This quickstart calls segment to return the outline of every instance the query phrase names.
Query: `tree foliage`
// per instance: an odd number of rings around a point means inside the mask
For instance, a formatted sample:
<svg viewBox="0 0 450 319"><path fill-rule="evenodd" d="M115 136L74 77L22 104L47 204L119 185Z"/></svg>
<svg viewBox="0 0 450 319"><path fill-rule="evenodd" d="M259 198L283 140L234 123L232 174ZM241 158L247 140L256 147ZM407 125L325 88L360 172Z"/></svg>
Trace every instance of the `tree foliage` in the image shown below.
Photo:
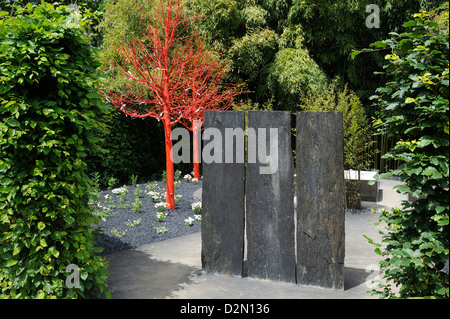
<svg viewBox="0 0 450 319"><path fill-rule="evenodd" d="M17 7L12 16L5 12L1 12L0 27L0 249L0 297L13 298L69 298L88 297L95 293L108 295L105 282L108 274L105 259L95 255L98 249L94 247L94 235L91 225L96 222L88 203L91 181L86 174L85 153L100 151L98 135L104 127L98 121L105 108L103 100L96 90L98 75L94 69L100 65L95 58L90 44L85 40L83 23L73 24L73 17L65 6L54 7L44 2L37 7L29 3L23 8ZM76 265L80 272L79 288L66 286L69 265Z"/></svg>
<svg viewBox="0 0 450 319"><path fill-rule="evenodd" d="M213 39L213 46L224 53L224 58L229 59L231 68L230 76L238 82L245 82L252 93L247 96L260 104L264 104L271 99L276 109L295 110L302 94L320 91L327 83L327 77L312 58L304 44L303 37L298 26L288 24L288 14L291 7L291 1L256 0L248 1L220 0L209 1L203 0L187 0L184 5L192 12L202 14L204 18L200 22L198 29Z"/></svg>
<svg viewBox="0 0 450 319"><path fill-rule="evenodd" d="M410 203L403 201L402 207L389 211L383 210L380 219L388 225L387 231L382 234L385 247L381 252L379 243L377 250L385 259L379 263L388 282L374 291L384 297L395 297L391 283L399 287L399 297L434 297L449 298L449 274L443 270L444 264L449 258L449 121L449 72L448 3L437 11L415 13L413 19L403 24L407 31L399 33L392 32L389 40L374 42L376 49L387 49L385 72L389 79L385 86L379 88L373 99L377 102L379 109L377 116L376 126L379 133L386 133L395 137L398 141L394 148L383 157L403 162L398 169L382 176L400 176L403 185L398 186L398 192L410 194L418 199Z"/></svg>
<svg viewBox="0 0 450 319"><path fill-rule="evenodd" d="M99 25L103 38L101 50L102 58L106 63L110 63L115 60L118 60L119 54L116 49L122 45L127 41L133 41L141 38L147 27L144 23L141 23L142 14L138 9L143 11L150 16L154 14L153 8L158 4L158 1L138 0L117 0L115 1L109 1L105 4L104 9L103 20Z"/></svg>
<svg viewBox="0 0 450 319"><path fill-rule="evenodd" d="M384 62L384 52L374 52L373 54L361 56L355 60L350 60L350 55L353 50L366 47L381 38L386 38L391 31L398 32L401 28L402 22L410 18L413 13L425 8L435 8L446 0L419 1L415 0L384 0L375 2L371 0L354 1L350 0L331 1L325 0L293 0L289 10L286 24L291 28L295 28L304 40L304 44L320 67L332 78L339 76L344 83L348 83L349 87L356 92L363 101L367 101L368 98L376 88L382 85L380 78L372 73L381 69ZM365 21L371 12L366 12L366 6L375 3L380 9L379 15L380 21L379 28L368 28Z"/></svg>

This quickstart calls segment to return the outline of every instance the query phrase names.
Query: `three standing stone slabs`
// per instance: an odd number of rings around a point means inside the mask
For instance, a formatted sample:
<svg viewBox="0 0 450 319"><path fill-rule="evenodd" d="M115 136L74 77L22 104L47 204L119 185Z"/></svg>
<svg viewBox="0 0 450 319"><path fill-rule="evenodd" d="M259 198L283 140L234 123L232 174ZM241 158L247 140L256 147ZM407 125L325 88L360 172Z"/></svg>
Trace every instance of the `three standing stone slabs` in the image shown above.
<svg viewBox="0 0 450 319"><path fill-rule="evenodd" d="M239 153L236 147L242 147L240 131L247 132L246 161L240 160L237 155L233 162L225 160L225 151L221 153L222 161L203 162L202 225L202 266L207 272L224 275L243 276L245 236L246 241L248 277L338 289L344 289L344 185L343 162L343 120L341 112L298 112L296 123L296 175L294 179L294 165L291 136L291 112L248 111L248 128L245 122L245 112L235 111L206 111L204 128L215 128L219 133L210 143L209 148L220 147L227 143L232 145L233 154ZM235 136L225 135L233 127ZM294 195L297 195L297 209L294 208Z"/></svg>

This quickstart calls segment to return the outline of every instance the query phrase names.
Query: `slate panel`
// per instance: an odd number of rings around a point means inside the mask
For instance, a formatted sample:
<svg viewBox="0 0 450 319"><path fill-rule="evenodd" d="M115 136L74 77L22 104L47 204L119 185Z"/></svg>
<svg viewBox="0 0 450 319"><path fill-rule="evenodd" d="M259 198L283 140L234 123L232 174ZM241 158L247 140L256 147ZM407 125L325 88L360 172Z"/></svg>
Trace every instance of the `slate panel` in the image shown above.
<svg viewBox="0 0 450 319"><path fill-rule="evenodd" d="M205 111L203 138L207 135L208 128L217 128L216 132L220 132L220 136L204 141L203 151L212 149L206 145L216 142L217 150L221 149L221 152L216 153L212 150L210 154L221 154L219 163L214 162L210 163L202 156L202 170L203 174L202 191L202 250L201 254L202 268L208 272L225 275L236 276L242 276L244 245L244 214L245 208L244 204L245 192L245 163L225 163L225 128L240 128L244 131L244 112L236 111ZM229 150L235 153L237 143L233 143L233 148Z"/></svg>
<svg viewBox="0 0 450 319"><path fill-rule="evenodd" d="M249 153L257 149L256 161L251 162L250 157L247 164L246 179L246 213L247 241L247 254L248 276L256 278L295 283L295 234L294 205L293 201L294 193L293 187L294 171L293 158L291 140L291 113L279 111L249 111L248 127L255 130L256 138L249 138L247 148ZM261 172L262 167L267 167L273 163L272 169L268 169L266 173ZM264 156L260 156L259 153L269 156L271 162L266 162ZM276 128L277 134L271 134L270 128ZM266 128L265 132L260 129Z"/></svg>
<svg viewBox="0 0 450 319"><path fill-rule="evenodd" d="M344 289L345 226L345 209L343 161L343 116L341 112L298 112L297 117L296 129L297 135L296 148L297 180L297 283L337 289Z"/></svg>

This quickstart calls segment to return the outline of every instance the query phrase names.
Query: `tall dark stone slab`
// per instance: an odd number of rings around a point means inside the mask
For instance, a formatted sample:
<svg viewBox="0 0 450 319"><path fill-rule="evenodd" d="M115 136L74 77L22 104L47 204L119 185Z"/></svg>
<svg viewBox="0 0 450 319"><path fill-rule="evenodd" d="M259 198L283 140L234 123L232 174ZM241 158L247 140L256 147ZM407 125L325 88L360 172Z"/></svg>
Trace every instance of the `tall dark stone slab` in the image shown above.
<svg viewBox="0 0 450 319"><path fill-rule="evenodd" d="M294 194L293 186L294 172L293 158L291 140L291 112L248 111L248 125L249 131L247 151L248 157L246 176L246 219L247 241L247 255L248 277L295 283L295 227L293 198ZM253 127L257 136L252 138L251 131ZM270 162L258 153L267 154ZM275 128L276 134L270 134L270 128ZM265 132L260 129L265 128Z"/></svg>
<svg viewBox="0 0 450 319"><path fill-rule="evenodd" d="M211 154L218 158L218 162L209 162L207 156L202 157L202 169L203 173L202 192L202 250L201 254L202 268L208 272L219 274L235 276L242 276L244 248L244 233L245 165L243 161L236 164L236 158L233 159L233 163L225 163L226 154L225 149L225 132L227 127L244 131L245 113L233 111L206 111L203 136L204 142L203 151L204 155ZM208 128L213 128L218 135L207 140ZM233 146L228 152L236 153L236 145L239 145L239 141L234 141ZM213 151L211 146L218 147ZM228 142L236 140L232 138Z"/></svg>
<svg viewBox="0 0 450 319"><path fill-rule="evenodd" d="M325 288L344 289L345 225L345 207L343 161L343 116L341 112L299 112L297 116L297 139L296 143L297 183L297 284L321 286Z"/></svg>

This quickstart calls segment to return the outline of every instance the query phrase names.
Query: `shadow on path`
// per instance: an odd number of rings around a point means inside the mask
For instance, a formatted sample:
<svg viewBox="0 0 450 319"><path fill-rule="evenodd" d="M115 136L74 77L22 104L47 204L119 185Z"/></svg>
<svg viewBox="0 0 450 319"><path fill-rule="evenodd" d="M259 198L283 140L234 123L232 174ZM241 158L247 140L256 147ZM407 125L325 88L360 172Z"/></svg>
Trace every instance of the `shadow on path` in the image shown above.
<svg viewBox="0 0 450 319"><path fill-rule="evenodd" d="M370 276L371 272L366 272L366 270L364 269L355 268L349 267L345 267L344 282L344 291L351 289L360 285L366 282ZM367 290L371 290L368 287Z"/></svg>
<svg viewBox="0 0 450 319"><path fill-rule="evenodd" d="M119 253L107 256L109 267L110 275L108 279L108 285L112 292L112 298L125 299L132 299L163 298L170 297L173 292L184 288L184 286L192 283L191 276L200 270L196 268L183 264L153 259L151 255L135 250L126 250Z"/></svg>

